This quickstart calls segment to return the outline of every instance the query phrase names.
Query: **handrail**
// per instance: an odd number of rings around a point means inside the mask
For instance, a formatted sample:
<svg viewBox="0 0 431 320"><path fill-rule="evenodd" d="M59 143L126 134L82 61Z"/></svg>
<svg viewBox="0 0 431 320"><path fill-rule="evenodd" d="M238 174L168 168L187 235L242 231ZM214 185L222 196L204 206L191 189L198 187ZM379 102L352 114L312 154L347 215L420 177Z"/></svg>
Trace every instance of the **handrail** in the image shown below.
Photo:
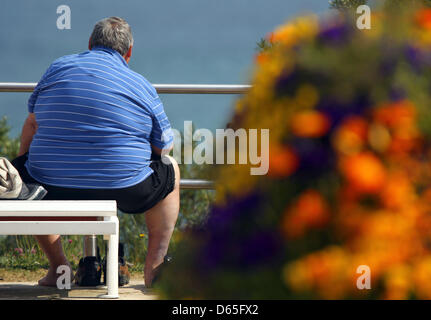
<svg viewBox="0 0 431 320"><path fill-rule="evenodd" d="M180 188L183 189L207 189L212 190L210 189L215 189L214 183L213 181L198 179L181 179L180 182Z"/></svg>
<svg viewBox="0 0 431 320"><path fill-rule="evenodd" d="M252 87L249 85L231 85L209 84L154 84L156 91L161 94L242 94L248 91ZM36 86L38 83L6 82L0 82L0 92L32 92ZM213 181L198 179L181 179L180 184L180 189L215 189L214 183Z"/></svg>
<svg viewBox="0 0 431 320"><path fill-rule="evenodd" d="M251 87L250 85L236 85L214 84L152 84L158 93L163 94L242 94L247 92ZM37 84L37 83L6 82L0 82L0 92L32 92Z"/></svg>

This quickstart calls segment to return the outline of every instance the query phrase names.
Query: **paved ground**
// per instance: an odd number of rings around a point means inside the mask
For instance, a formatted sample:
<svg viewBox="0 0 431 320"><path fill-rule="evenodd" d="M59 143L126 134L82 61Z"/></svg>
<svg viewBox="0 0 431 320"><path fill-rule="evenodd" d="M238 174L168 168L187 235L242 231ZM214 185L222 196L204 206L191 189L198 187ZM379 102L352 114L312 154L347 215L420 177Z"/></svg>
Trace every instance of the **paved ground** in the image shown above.
<svg viewBox="0 0 431 320"><path fill-rule="evenodd" d="M0 300L84 300L88 300L101 299L97 297L107 293L106 286L90 287L80 287L72 284L71 290L60 290L56 288L41 287L36 284L36 282L6 282L0 281ZM157 299L157 297L150 289L146 289L143 281L131 280L130 284L119 289L120 300L150 300Z"/></svg>

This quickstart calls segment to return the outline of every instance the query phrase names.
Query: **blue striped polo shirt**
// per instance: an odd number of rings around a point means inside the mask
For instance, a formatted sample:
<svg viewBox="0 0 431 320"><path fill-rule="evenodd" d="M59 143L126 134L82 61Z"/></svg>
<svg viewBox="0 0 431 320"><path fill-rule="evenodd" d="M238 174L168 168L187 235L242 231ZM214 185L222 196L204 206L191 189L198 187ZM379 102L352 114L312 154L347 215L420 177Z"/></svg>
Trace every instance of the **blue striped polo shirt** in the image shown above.
<svg viewBox="0 0 431 320"><path fill-rule="evenodd" d="M104 189L123 188L135 185L148 177L153 171L149 166L151 162L151 144L162 149L171 145L173 141L172 131L162 103L154 87L141 75L131 70L125 60L117 51L102 47L97 47L82 53L62 57L53 62L39 82L29 100L28 111L35 114L38 129L31 143L26 167L30 175L39 182L49 185L69 188L92 189Z"/></svg>

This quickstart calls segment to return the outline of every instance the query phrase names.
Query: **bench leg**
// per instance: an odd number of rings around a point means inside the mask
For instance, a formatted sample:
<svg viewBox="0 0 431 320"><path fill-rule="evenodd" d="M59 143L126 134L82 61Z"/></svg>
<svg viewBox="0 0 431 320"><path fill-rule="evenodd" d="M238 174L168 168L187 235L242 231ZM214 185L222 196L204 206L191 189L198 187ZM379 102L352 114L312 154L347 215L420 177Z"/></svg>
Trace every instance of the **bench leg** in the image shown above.
<svg viewBox="0 0 431 320"><path fill-rule="evenodd" d="M107 217L103 219L110 221L114 221L116 224L116 234L109 235L108 246L108 250L106 264L107 262L107 269L106 282L108 291L107 295L100 296L103 298L114 299L119 298L118 291L118 258L119 236L119 222L117 216Z"/></svg>

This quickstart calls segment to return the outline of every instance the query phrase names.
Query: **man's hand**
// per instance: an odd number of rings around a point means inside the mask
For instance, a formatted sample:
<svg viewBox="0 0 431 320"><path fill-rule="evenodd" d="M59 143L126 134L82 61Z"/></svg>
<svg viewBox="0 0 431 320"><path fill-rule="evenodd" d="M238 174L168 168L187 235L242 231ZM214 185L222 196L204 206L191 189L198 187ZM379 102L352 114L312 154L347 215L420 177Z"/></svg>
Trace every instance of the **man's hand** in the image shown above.
<svg viewBox="0 0 431 320"><path fill-rule="evenodd" d="M161 149L153 145L151 145L152 149L152 157L151 155L152 160L162 160L162 162L166 164L170 164L171 162L168 156L170 152L173 148L173 143L171 146L165 149Z"/></svg>
<svg viewBox="0 0 431 320"><path fill-rule="evenodd" d="M163 149L161 149L153 145L151 145L152 149L152 152L157 155L160 156L164 155L168 155L173 148L173 143L169 148Z"/></svg>
<svg viewBox="0 0 431 320"><path fill-rule="evenodd" d="M18 155L19 157L27 152L28 152L31 143L34 135L36 132L38 127L34 113L29 113L29 114L23 126L22 130L20 148Z"/></svg>

